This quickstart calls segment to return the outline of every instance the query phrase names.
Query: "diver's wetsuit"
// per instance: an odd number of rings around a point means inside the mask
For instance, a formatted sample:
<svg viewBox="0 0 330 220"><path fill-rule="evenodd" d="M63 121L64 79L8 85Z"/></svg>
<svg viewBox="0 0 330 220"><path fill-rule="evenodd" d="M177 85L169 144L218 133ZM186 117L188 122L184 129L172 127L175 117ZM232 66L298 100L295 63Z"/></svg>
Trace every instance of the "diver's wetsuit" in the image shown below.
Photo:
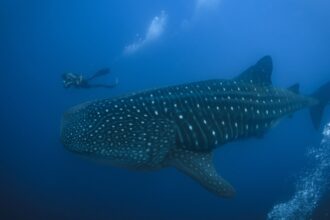
<svg viewBox="0 0 330 220"><path fill-rule="evenodd" d="M90 77L86 79L81 74L79 75L72 73L66 73L62 75L62 77L65 89L66 88L72 87L79 88L113 88L117 86L118 84L118 79L116 79L115 83L111 84L90 84L90 81L96 78L110 73L110 69L109 68L105 68L98 71Z"/></svg>

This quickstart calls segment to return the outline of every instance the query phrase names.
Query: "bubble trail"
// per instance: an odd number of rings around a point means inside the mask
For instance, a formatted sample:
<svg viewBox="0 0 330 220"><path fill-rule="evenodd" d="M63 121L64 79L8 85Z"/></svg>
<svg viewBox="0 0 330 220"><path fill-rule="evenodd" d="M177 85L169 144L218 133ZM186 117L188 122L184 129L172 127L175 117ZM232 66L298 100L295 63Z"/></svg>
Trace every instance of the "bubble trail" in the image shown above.
<svg viewBox="0 0 330 220"><path fill-rule="evenodd" d="M314 209L317 207L320 200L327 189L329 185L330 158L330 122L325 127L323 133L323 138L321 142L320 146L310 148L307 153L308 157L313 161L313 167L305 170L305 172L301 175L296 184L296 191L292 198L288 201L282 203L276 204L273 208L268 214L268 220L303 220L308 219L311 215Z"/></svg>

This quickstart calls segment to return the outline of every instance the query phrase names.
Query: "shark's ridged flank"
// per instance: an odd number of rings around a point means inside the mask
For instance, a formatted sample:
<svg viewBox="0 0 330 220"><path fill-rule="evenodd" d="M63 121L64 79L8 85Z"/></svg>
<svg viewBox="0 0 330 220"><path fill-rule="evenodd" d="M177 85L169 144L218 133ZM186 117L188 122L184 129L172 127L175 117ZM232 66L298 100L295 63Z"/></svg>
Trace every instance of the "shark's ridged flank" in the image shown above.
<svg viewBox="0 0 330 220"><path fill-rule="evenodd" d="M137 169L158 169L163 167L172 166L195 179L207 189L219 195L228 197L234 195L234 188L216 172L212 160L212 151L217 147L232 141L261 136L266 132L283 117L292 114L296 111L306 107L311 107L311 113L315 127L319 125L324 107L330 102L330 83L326 84L310 97L299 95L299 85L295 85L287 89L274 88L271 81L272 63L271 57L267 56L232 80L211 80L151 90L112 99L97 100L74 107L64 114L61 131L61 139L66 148L72 151L86 156L109 161L116 165Z"/></svg>

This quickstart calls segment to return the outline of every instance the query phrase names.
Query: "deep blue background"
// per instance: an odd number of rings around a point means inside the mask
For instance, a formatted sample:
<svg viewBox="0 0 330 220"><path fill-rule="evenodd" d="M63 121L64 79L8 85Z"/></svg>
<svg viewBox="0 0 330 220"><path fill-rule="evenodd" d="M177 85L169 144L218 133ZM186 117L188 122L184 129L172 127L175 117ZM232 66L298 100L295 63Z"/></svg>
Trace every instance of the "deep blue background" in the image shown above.
<svg viewBox="0 0 330 220"><path fill-rule="evenodd" d="M319 144L320 134L313 130L307 110L299 112L291 119L285 119L262 139L230 144L217 150L215 158L216 166L220 173L234 185L237 191L236 198L229 200L218 198L205 190L189 178L170 168L155 172L134 172L82 159L66 151L61 145L59 139L59 130L61 115L68 107L87 100L114 96L141 89L214 78L229 78L234 77L265 54L272 55L274 62L273 82L275 86L286 87L297 82L301 83L302 93L308 94L330 78L330 4L327 0L309 1L294 0L280 1L273 0L265 1L223 0L218 9L212 10L196 15L194 1L178 0L163 1L105 0L48 0L1 0L0 5L0 95L1 101L0 118L1 122L0 163L0 218L76 219L264 219L274 204L289 198L293 192L295 179L306 163L305 151L308 146ZM113 90L64 90L59 76L66 71L90 74L104 66L111 66L114 75L104 79L109 82L117 75L120 79L120 86ZM168 23L163 36L156 42L147 46L131 56L122 56L123 47L133 42L137 33L143 35L153 17L160 14L163 9L168 13ZM181 27L184 20L189 22L188 27ZM325 117L329 122L330 116L328 110Z"/></svg>

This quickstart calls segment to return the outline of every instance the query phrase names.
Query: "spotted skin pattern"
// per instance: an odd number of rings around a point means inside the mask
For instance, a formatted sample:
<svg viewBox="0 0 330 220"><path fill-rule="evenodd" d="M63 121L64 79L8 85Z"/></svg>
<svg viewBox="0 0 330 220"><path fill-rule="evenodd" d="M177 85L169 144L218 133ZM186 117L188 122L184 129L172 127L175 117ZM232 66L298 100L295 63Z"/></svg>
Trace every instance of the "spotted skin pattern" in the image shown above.
<svg viewBox="0 0 330 220"><path fill-rule="evenodd" d="M71 151L93 158L109 161L115 165L129 168L149 170L172 166L195 179L208 190L220 196L229 197L234 195L234 188L216 172L212 160L212 151L217 147L233 141L254 137L260 137L282 118L306 107L316 104L316 100L298 94L292 91L273 87L270 82L271 68L271 57L265 57L234 80L211 80L145 91L111 99L99 100L79 105L66 112L63 116L61 138L65 147Z"/></svg>

